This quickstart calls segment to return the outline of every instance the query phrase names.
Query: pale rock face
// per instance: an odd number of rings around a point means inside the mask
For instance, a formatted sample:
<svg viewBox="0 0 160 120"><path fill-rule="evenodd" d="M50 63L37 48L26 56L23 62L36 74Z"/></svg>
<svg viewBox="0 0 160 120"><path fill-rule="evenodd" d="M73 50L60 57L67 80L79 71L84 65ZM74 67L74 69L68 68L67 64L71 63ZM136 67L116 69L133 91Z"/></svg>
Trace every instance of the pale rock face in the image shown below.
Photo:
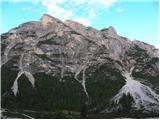
<svg viewBox="0 0 160 120"><path fill-rule="evenodd" d="M82 24L76 22L71 20L66 20L64 23L78 33L79 33L90 39L94 40L95 39L101 39L102 36L99 31L91 27L87 27Z"/></svg>
<svg viewBox="0 0 160 120"><path fill-rule="evenodd" d="M44 53L41 49L37 48L36 47L34 51L37 53L35 54L44 54Z"/></svg>
<svg viewBox="0 0 160 120"><path fill-rule="evenodd" d="M132 77L132 70L134 69L131 69L130 72L125 72L124 75L126 79L126 85L124 86L120 89L118 94L117 94L113 97L113 101L114 101L118 104L120 100L123 96L124 95L130 95L132 96L134 100L132 104L132 107L139 110L145 108L146 112L155 111L157 111L158 107L159 95L157 94L149 87L136 80Z"/></svg>
<svg viewBox="0 0 160 120"><path fill-rule="evenodd" d="M40 21L41 20L42 25L46 26L56 22L59 23L60 23L62 22L58 19L46 14L45 14L41 17Z"/></svg>
<svg viewBox="0 0 160 120"><path fill-rule="evenodd" d="M159 57L158 49L157 49L153 46L143 42L137 41L139 40L134 40L133 43L146 50L147 50L150 55L150 56L155 57Z"/></svg>
<svg viewBox="0 0 160 120"><path fill-rule="evenodd" d="M66 26L63 22L58 19L46 14L45 14L41 17L40 22L41 20L41 24L45 29L49 29L48 28L55 31L58 36L62 36L66 35L67 32L71 31L71 29L67 27Z"/></svg>
<svg viewBox="0 0 160 120"><path fill-rule="evenodd" d="M84 25L74 21L70 20L65 20L64 22L65 24L78 32L78 30L81 34L86 28L86 26L84 26Z"/></svg>
<svg viewBox="0 0 160 120"><path fill-rule="evenodd" d="M101 31L102 33L105 37L109 37L118 39L118 36L116 30L115 31L114 27L110 26L111 27L103 29Z"/></svg>

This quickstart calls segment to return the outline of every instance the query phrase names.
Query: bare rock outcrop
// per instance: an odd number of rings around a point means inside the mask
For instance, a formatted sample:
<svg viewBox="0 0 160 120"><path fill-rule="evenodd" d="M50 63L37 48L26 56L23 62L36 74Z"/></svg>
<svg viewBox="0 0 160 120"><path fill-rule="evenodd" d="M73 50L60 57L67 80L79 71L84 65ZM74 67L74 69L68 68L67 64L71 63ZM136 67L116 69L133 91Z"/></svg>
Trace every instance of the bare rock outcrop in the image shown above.
<svg viewBox="0 0 160 120"><path fill-rule="evenodd" d="M158 92L159 88L158 83L159 70L158 65L159 61L158 50L154 46L138 41L132 41L125 37L120 36L113 27L106 28L99 31L94 28L85 26L81 24L71 20L62 21L49 15L44 14L39 21L34 21L25 23L1 35L1 51L2 60L1 64L2 72L2 91L2 95L7 95L6 97L2 97L2 105L11 109L13 105L16 109L16 107L22 106L26 109L30 108L35 110L40 107L42 110L50 110L52 111L68 109L75 111L83 111L83 109L87 109L90 114L95 113L99 114L104 113L106 114L111 113L115 114L116 111L126 112L127 110L149 115L153 117L153 113L158 114ZM26 97L30 100L25 101L24 97ZM136 89L140 90L139 94ZM129 111L128 115L132 115ZM42 100L48 100L48 102L44 101ZM33 90L28 93L27 91ZM15 100L20 99L18 102ZM28 79L29 83L26 82Z"/></svg>

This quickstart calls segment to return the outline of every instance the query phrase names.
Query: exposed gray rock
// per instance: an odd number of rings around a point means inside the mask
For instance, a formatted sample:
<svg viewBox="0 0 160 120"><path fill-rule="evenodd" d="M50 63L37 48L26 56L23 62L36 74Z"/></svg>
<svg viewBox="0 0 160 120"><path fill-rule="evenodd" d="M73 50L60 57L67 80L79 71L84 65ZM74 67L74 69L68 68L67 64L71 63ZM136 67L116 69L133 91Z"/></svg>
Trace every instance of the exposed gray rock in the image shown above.
<svg viewBox="0 0 160 120"><path fill-rule="evenodd" d="M116 30L115 31L114 27L110 26L109 28L105 28L101 30L102 34L106 37L118 38L118 36Z"/></svg>
<svg viewBox="0 0 160 120"><path fill-rule="evenodd" d="M92 99L93 95L90 90L91 84L95 84L99 78L103 80L108 80L109 82L113 82L113 86L116 90L120 89L120 92L115 95L115 93L111 94L107 99L109 101L115 98L114 100L118 105L123 94L130 94L134 98L133 101L132 109L137 110L141 110L145 112L157 112L158 98L158 73L159 70L158 65L159 60L158 51L155 47L145 43L138 41L131 41L127 38L121 36L117 34L116 30L112 27L106 28L100 31L95 29L91 27L87 27L79 23L67 19L64 23L58 19L48 15L44 14L39 21L29 22L22 24L16 28L12 29L8 32L1 35L2 57L2 61L1 66L6 67L17 72L18 71L16 78L13 78L13 82L12 91L14 92L14 96L18 94L18 79L24 74L28 79L34 88L34 83L36 83L34 76L39 73L44 73L53 77L57 77L59 82L65 82L65 77L70 77L70 79L75 80L81 87L87 99L87 100ZM133 88L132 84L137 86L137 88L141 90L141 94L137 95L141 101L136 101L136 94L133 89L130 92L130 88ZM122 85L126 82L125 87L121 86L122 90L118 86L114 86L116 84ZM113 108L112 106L112 111L117 110L117 107ZM149 106L152 104L152 100L154 100L154 106ZM150 100L146 103L147 95ZM108 109L104 108L98 111L108 110ZM146 98L142 99L143 96L139 96L140 95L144 95ZM97 104L94 109L98 110ZM127 82L128 78L132 82ZM153 80L156 81L154 84ZM148 89L149 93L146 92ZM145 103L140 103L145 101ZM143 90L147 90L144 92Z"/></svg>

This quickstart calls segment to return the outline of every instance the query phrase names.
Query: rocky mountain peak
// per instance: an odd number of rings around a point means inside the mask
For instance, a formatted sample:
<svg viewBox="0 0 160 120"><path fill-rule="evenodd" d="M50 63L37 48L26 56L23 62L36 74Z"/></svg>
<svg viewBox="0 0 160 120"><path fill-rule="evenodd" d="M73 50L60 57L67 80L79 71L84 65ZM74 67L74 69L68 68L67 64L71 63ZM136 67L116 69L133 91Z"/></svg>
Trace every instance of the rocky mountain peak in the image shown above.
<svg viewBox="0 0 160 120"><path fill-rule="evenodd" d="M91 27L87 27L84 25L75 21L71 20L67 20L63 23L65 24L73 30L78 33L84 36L89 39L90 39L95 42L98 43L96 42L101 42L101 38L102 36L100 32L98 30Z"/></svg>
<svg viewBox="0 0 160 120"><path fill-rule="evenodd" d="M72 20L68 20L68 19L64 21L65 24L71 27L75 26L76 27L80 27L78 28L84 29L86 26L82 24Z"/></svg>
<svg viewBox="0 0 160 120"><path fill-rule="evenodd" d="M114 27L112 26L110 26L110 27L102 29L101 31L104 35L105 36L114 38L118 38L117 32L116 31Z"/></svg>
<svg viewBox="0 0 160 120"><path fill-rule="evenodd" d="M83 34L86 28L86 26L84 26L84 25L72 20L65 20L64 24L65 24L71 28L75 31Z"/></svg>
<svg viewBox="0 0 160 120"><path fill-rule="evenodd" d="M41 18L40 19L41 23L45 26L50 24L53 23L62 23L62 21L58 19L47 14L43 14Z"/></svg>
<svg viewBox="0 0 160 120"><path fill-rule="evenodd" d="M79 116L85 114L87 116L96 114L103 117L102 113L106 116L115 116L119 113L125 113L118 117L136 117L137 112L143 116L150 115L151 117L158 116L159 104L158 96L159 86L159 69L158 65L159 59L157 50L154 46L138 41L130 41L128 38L117 35L116 31L113 27L105 28L100 31L91 27L87 27L77 22L70 20L63 22L58 19L48 15L44 14L39 21L33 22L29 22L22 24L6 33L1 35L1 51L2 61L1 65L2 71L1 77L2 85L2 107L9 109L28 109L38 111L47 111L48 109L49 116L56 118L51 112L54 111L57 116L64 113L64 110L71 111ZM71 114L64 114L66 118ZM40 116L37 113L35 117ZM56 114L57 110L61 111Z"/></svg>
<svg viewBox="0 0 160 120"><path fill-rule="evenodd" d="M159 56L159 52L158 49L157 49L153 46L138 40L134 40L133 43L137 45L141 48L143 48L143 49L148 51L148 54L150 54L150 56L154 57L158 57Z"/></svg>
<svg viewBox="0 0 160 120"><path fill-rule="evenodd" d="M110 26L106 29L109 29L107 30L115 33L117 33L114 27L113 26Z"/></svg>

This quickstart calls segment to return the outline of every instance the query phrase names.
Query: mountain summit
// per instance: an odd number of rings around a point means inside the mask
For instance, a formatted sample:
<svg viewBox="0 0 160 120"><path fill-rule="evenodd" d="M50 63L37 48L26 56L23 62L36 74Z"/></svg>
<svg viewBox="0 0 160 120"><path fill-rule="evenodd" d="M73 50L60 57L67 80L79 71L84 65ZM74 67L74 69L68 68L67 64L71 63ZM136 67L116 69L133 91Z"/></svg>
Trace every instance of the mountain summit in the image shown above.
<svg viewBox="0 0 160 120"><path fill-rule="evenodd" d="M114 27L110 26L109 28L103 29L101 30L104 34L107 38L109 36L110 37L117 38L117 33Z"/></svg>
<svg viewBox="0 0 160 120"><path fill-rule="evenodd" d="M124 117L135 118L158 117L159 105L159 62L158 49L148 44L138 41L130 41L128 38L120 36L113 27L106 28L99 31L94 28L85 26L79 23L69 20L63 22L58 19L46 14L44 14L39 21L28 22L10 30L8 32L1 35L1 53L2 59L1 64L2 74L2 78L1 82L2 88L1 96L2 100L2 118L10 117L37 118L113 118Z"/></svg>
<svg viewBox="0 0 160 120"><path fill-rule="evenodd" d="M43 14L43 15L40 20L43 25L48 25L46 24L50 25L48 24L59 23L57 22L61 23L62 22L58 19L51 16L47 14Z"/></svg>

